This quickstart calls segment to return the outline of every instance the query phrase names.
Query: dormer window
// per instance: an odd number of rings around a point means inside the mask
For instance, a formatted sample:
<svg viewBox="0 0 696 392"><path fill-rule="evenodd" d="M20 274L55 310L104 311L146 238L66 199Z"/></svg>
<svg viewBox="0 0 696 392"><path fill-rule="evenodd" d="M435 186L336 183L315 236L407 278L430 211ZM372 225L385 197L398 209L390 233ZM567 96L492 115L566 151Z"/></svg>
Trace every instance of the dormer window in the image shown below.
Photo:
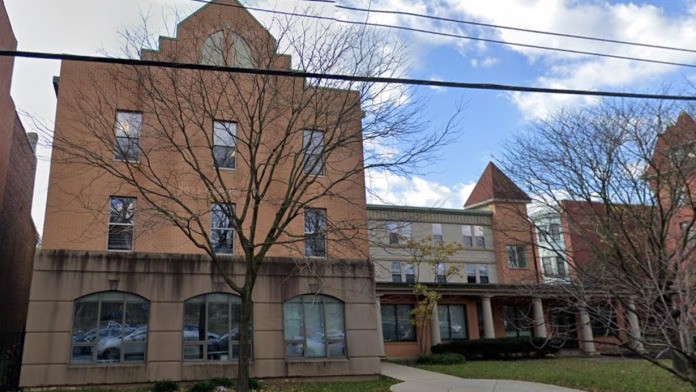
<svg viewBox="0 0 696 392"><path fill-rule="evenodd" d="M253 66L252 58L253 58L251 50L248 44L242 37L235 33L231 32L218 31L208 36L204 42L201 51L200 63L204 65L225 66L248 68Z"/></svg>

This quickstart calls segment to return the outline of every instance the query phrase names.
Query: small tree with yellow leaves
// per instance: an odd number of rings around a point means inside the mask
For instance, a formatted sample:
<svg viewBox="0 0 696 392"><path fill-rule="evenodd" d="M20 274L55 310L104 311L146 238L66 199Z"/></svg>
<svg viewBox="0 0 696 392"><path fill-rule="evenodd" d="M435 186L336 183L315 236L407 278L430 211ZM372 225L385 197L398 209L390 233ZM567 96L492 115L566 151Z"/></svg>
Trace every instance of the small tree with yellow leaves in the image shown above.
<svg viewBox="0 0 696 392"><path fill-rule="evenodd" d="M416 303L412 312L412 322L416 328L420 353L423 355L427 353L428 346L424 335L429 331L435 305L441 296L439 290L449 278L460 274L462 265L446 265L453 255L463 250L463 246L455 242L446 243L442 241L435 241L429 236L419 241L408 240L407 247L410 255L409 262L416 274L416 282L413 287L413 292L416 298ZM433 283L421 281L421 272L432 271Z"/></svg>

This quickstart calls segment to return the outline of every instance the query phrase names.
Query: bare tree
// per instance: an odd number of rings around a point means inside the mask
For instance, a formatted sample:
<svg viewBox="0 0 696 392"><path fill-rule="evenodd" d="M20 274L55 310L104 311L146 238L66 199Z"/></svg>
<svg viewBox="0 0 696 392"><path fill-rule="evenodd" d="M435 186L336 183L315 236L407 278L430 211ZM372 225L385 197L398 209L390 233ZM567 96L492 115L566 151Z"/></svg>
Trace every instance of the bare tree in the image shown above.
<svg viewBox="0 0 696 392"><path fill-rule="evenodd" d="M547 118L536 121L527 132L510 140L500 162L512 179L529 192L535 203L532 224L535 228L543 251L567 261L553 268L550 258L547 268L558 275L549 279L556 284L538 286L535 291L556 302L559 310L579 314L584 328L589 328L590 318L595 329L607 332L612 338L601 342L615 344L630 350L696 387L696 355L693 344L696 327L693 310L696 303L696 287L693 282L694 250L693 232L696 170L695 160L696 125L684 111L690 111L688 106L662 101L606 100L594 106L576 110L563 110ZM668 352L673 356L672 364L660 360L661 355ZM552 227L549 217L558 217L561 226Z"/></svg>
<svg viewBox="0 0 696 392"><path fill-rule="evenodd" d="M207 254L226 283L241 298L237 391L246 391L249 377L250 331L254 285L263 262L280 247L303 263L307 252L326 257L326 241L332 242L336 253L367 250L354 244L367 240L364 210L364 174L366 170L412 171L443 143L457 123L458 107L450 123L435 131L421 116L421 103L411 98L411 92L398 85L302 78L207 70L182 70L152 66L84 65L81 69L89 83L60 94L69 109L63 114L70 120L55 130L53 164L71 165L73 176L87 176L92 181L65 179L68 184L84 184L81 189L67 187L83 208L97 216L103 212L103 200L91 200L88 188L109 184L138 195L138 214L151 230L175 226L194 247ZM324 74L399 77L406 71L407 53L397 38L365 27L341 29L314 21L275 18L272 23L273 38L242 9L222 7L219 12L186 19L186 32L176 39L163 38L153 43L146 28L125 32L126 50L132 57L180 63L194 63L264 69L288 69L291 63L300 70ZM345 204L345 213L329 218L318 209L328 201ZM234 279L226 266L237 263L243 271L243 280ZM125 104L143 115L118 114L114 129L114 116ZM233 249L241 250L239 256L223 256ZM233 182L227 171L233 167L236 173Z"/></svg>

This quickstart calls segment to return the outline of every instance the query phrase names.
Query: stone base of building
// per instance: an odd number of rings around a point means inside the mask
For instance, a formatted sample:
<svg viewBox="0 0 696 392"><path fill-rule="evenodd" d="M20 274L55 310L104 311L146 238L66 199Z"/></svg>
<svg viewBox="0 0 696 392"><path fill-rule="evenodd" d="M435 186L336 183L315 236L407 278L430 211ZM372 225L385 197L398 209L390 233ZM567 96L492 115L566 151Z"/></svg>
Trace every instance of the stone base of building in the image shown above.
<svg viewBox="0 0 696 392"><path fill-rule="evenodd" d="M187 255L43 251L36 256L33 276L20 385L25 388L33 388L151 383L159 380L194 381L217 377L236 378L237 367L235 361L188 362L184 360L184 302L199 295L214 293L232 293L205 256ZM253 362L250 368L251 377L263 378L348 377L374 377L380 373L380 346L375 302L374 273L372 265L364 260L297 260L286 258L270 258L261 269L254 292L253 335ZM145 359L139 363L77 364L71 359L75 345L75 301L88 294L120 292L139 296L148 301L149 313ZM287 358L284 330L284 303L300 295L318 294L342 301L345 315L345 358ZM244 274L244 264L231 256L226 270L235 280L241 282Z"/></svg>

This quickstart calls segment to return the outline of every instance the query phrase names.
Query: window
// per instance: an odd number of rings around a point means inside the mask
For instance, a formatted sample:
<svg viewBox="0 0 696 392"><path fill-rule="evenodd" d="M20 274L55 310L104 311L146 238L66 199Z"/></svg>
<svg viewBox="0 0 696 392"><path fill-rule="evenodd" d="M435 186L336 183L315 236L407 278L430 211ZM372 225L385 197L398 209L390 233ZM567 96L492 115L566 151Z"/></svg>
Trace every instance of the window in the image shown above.
<svg viewBox="0 0 696 392"><path fill-rule="evenodd" d="M411 239L411 222L391 222L387 222L387 228L389 235L389 244L403 244Z"/></svg>
<svg viewBox="0 0 696 392"><path fill-rule="evenodd" d="M476 248L485 248L484 227L480 226L462 225L463 244L465 247Z"/></svg>
<svg viewBox="0 0 696 392"><path fill-rule="evenodd" d="M286 358L309 358L346 357L345 329L344 316L344 304L336 299L321 295L302 295L284 303L284 319L286 354Z"/></svg>
<svg viewBox="0 0 696 392"><path fill-rule="evenodd" d="M467 279L467 283L477 283L488 284L489 280L488 265L480 264L467 264L465 268Z"/></svg>
<svg viewBox="0 0 696 392"><path fill-rule="evenodd" d="M234 213L234 205L230 204L213 204L211 210L211 232L210 241L214 252L220 254L233 254L234 252L233 240L234 236L234 225L232 217Z"/></svg>
<svg viewBox="0 0 696 392"><path fill-rule="evenodd" d="M561 229L560 224L554 223L553 223L549 225L549 236L552 240L556 242L560 242L561 238Z"/></svg>
<svg viewBox="0 0 696 392"><path fill-rule="evenodd" d="M466 309L465 305L444 305L438 304L437 308L438 312L439 326L441 338L444 341L458 340L467 339L467 326Z"/></svg>
<svg viewBox="0 0 696 392"><path fill-rule="evenodd" d="M183 347L183 356L185 361L227 361L239 358L239 341L241 306L240 298L234 295L221 293L199 295L184 302Z"/></svg>
<svg viewBox="0 0 696 392"><path fill-rule="evenodd" d="M323 156L324 150L324 133L320 131L310 130L305 130L303 134L304 156L304 173L312 175L324 175L324 160Z"/></svg>
<svg viewBox="0 0 696 392"><path fill-rule="evenodd" d="M415 270L415 266L412 264L407 264L405 269L405 273L406 283L410 284L414 284L416 283Z"/></svg>
<svg viewBox="0 0 696 392"><path fill-rule="evenodd" d="M381 318L384 342L401 342L405 341L416 342L416 335L415 328L412 322L412 317L413 305L403 305L381 304Z"/></svg>
<svg viewBox="0 0 696 392"><path fill-rule="evenodd" d="M532 336L532 321L530 317L530 312L528 307L520 306L503 306L504 320L504 325L506 333L506 336L511 337L528 336Z"/></svg>
<svg viewBox="0 0 696 392"><path fill-rule="evenodd" d="M508 264L511 269L525 269L529 266L527 264L526 249L526 245L508 245L507 248L508 260Z"/></svg>
<svg viewBox="0 0 696 392"><path fill-rule="evenodd" d="M690 221L682 221L684 222L680 222L680 228L683 236L686 236L686 240L689 241L695 238L696 236L696 225L695 225Z"/></svg>
<svg viewBox="0 0 696 392"><path fill-rule="evenodd" d="M213 157L215 166L221 168L227 168L234 169L236 166L236 138L237 124L233 122L221 121L213 121Z"/></svg>
<svg viewBox="0 0 696 392"><path fill-rule="evenodd" d="M110 197L110 203L109 226L107 246L107 250L133 250L134 225L135 205L136 198L120 197Z"/></svg>
<svg viewBox="0 0 696 392"><path fill-rule="evenodd" d="M488 265L479 265L479 273L480 283L484 284L488 284L489 282L489 278Z"/></svg>
<svg viewBox="0 0 696 392"><path fill-rule="evenodd" d="M567 273L565 262L564 258L555 256L549 256L545 257L542 257L542 263L545 276L552 276L565 277Z"/></svg>
<svg viewBox="0 0 696 392"><path fill-rule="evenodd" d="M556 267L557 273L559 277L565 277L567 276L567 272L566 265L564 258L560 257L556 257Z"/></svg>
<svg viewBox="0 0 696 392"><path fill-rule="evenodd" d="M245 40L238 35L232 32L227 35L222 31L218 31L207 37L202 46L200 63L204 65L225 66L225 65L237 67L251 68L253 65L251 49Z"/></svg>
<svg viewBox="0 0 696 392"><path fill-rule="evenodd" d="M617 323L617 315L611 305L599 305L588 309L592 331L594 336L597 337L618 336L619 327Z"/></svg>
<svg viewBox="0 0 696 392"><path fill-rule="evenodd" d="M129 162L138 162L140 149L140 137L142 117L142 113L117 111L116 116L116 122L114 130L116 139L116 143L114 153L114 159Z"/></svg>
<svg viewBox="0 0 696 392"><path fill-rule="evenodd" d="M401 263L397 261L391 263L391 270L392 282L399 283L403 282L402 281L401 268Z"/></svg>
<svg viewBox="0 0 696 392"><path fill-rule="evenodd" d="M432 225L432 236L433 244L436 245L443 243L442 229L441 224L437 224L435 223L433 224Z"/></svg>
<svg viewBox="0 0 696 392"><path fill-rule="evenodd" d="M104 292L86 296L78 299L74 303L74 314L72 334L71 363L76 364L103 364L145 362L148 333L149 301L136 295L118 292Z"/></svg>
<svg viewBox="0 0 696 392"><path fill-rule="evenodd" d="M438 263L436 266L436 273L435 282L438 283L446 283L447 281L447 277L446 273L447 271L445 263Z"/></svg>
<svg viewBox="0 0 696 392"><path fill-rule="evenodd" d="M322 209L306 209L304 214L305 224L305 254L309 257L326 257L327 253L326 248L326 210Z"/></svg>

